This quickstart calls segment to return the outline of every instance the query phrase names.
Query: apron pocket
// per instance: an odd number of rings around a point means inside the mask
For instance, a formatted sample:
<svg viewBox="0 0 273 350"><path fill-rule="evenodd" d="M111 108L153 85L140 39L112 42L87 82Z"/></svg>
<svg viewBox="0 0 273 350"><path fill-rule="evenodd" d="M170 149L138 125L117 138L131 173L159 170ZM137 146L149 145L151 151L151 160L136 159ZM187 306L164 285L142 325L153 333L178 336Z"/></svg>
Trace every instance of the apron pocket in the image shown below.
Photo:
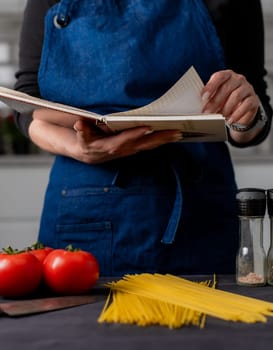
<svg viewBox="0 0 273 350"><path fill-rule="evenodd" d="M79 248L90 252L96 257L99 263L101 274L109 277L112 273L112 231L111 224L108 220L103 222L97 222L78 224L79 223L71 224L57 224L56 229L56 235L55 239L58 243L58 247L65 247L70 244L75 248Z"/></svg>

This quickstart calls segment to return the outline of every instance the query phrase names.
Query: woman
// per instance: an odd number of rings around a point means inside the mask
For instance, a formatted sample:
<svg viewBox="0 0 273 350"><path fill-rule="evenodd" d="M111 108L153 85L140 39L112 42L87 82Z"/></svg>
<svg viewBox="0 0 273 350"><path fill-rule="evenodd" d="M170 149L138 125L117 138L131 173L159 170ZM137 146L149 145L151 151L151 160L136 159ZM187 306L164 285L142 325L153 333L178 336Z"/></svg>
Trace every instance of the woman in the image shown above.
<svg viewBox="0 0 273 350"><path fill-rule="evenodd" d="M38 240L54 247L64 247L69 243L93 253L98 259L102 276L119 276L125 273L154 272L184 274L219 273L232 273L235 269L235 257L238 245L238 225L235 200L236 185L229 153L225 143L193 143L179 142L182 135L177 131L152 132L147 126L123 131L113 136L76 117L45 110L36 110L32 116L17 115L17 124L38 146L56 155L46 194ZM159 0L155 1L73 0L29 0L25 12L20 45L20 68L17 74L16 89L51 100L79 107L103 114L139 107L153 101L165 92L193 65L205 83L202 93L204 112L223 113L229 125L229 141L234 145L244 147L260 143L269 133L272 114L264 80L263 51L263 28L260 1L245 1L246 10L239 1Z"/></svg>

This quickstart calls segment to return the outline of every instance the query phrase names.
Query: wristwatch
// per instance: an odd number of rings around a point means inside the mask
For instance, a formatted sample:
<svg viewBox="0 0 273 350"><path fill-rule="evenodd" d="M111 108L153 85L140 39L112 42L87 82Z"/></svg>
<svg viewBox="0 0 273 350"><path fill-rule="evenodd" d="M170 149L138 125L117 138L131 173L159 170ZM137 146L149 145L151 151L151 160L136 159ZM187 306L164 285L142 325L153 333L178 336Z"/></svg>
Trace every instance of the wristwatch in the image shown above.
<svg viewBox="0 0 273 350"><path fill-rule="evenodd" d="M254 130L258 128L263 128L266 123L267 123L268 119L262 104L260 104L259 108L255 117L253 121L248 125L243 125L238 123L228 124L228 127L233 130L239 132L245 132Z"/></svg>

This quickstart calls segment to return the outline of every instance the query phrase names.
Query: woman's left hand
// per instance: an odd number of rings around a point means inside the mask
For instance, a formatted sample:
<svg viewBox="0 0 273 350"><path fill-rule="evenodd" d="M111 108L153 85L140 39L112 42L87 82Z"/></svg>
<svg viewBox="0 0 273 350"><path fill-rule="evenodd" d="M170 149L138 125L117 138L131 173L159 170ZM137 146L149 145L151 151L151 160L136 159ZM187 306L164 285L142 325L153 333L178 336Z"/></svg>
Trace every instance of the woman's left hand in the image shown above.
<svg viewBox="0 0 273 350"><path fill-rule="evenodd" d="M243 75L238 74L231 70L223 70L217 72L212 75L202 91L203 107L203 113L221 113L226 119L228 124L238 123L247 126L251 124L255 117L259 107L260 101L252 86ZM234 138L247 142L246 135L240 135L237 131ZM255 134L257 134L256 130ZM253 138L252 134L251 138Z"/></svg>

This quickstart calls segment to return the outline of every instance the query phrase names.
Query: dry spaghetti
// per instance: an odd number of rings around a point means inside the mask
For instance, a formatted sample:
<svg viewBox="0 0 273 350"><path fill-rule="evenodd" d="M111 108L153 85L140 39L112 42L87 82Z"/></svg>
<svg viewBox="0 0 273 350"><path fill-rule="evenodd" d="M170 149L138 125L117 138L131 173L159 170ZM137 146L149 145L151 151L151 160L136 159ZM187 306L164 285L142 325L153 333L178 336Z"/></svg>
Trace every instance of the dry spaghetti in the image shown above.
<svg viewBox="0 0 273 350"><path fill-rule="evenodd" d="M273 303L220 290L215 289L215 279L213 282L207 281L197 283L189 280L171 275L152 274L125 275L123 279L118 281L109 283L110 288L110 292L104 307L98 321L101 322L109 322L135 324L142 326L155 325L159 325L166 326L170 328L178 328L187 325L194 325L202 328L205 324L205 319L207 315L228 321L236 321L248 323L262 322L266 322L268 316L273 316Z"/></svg>

